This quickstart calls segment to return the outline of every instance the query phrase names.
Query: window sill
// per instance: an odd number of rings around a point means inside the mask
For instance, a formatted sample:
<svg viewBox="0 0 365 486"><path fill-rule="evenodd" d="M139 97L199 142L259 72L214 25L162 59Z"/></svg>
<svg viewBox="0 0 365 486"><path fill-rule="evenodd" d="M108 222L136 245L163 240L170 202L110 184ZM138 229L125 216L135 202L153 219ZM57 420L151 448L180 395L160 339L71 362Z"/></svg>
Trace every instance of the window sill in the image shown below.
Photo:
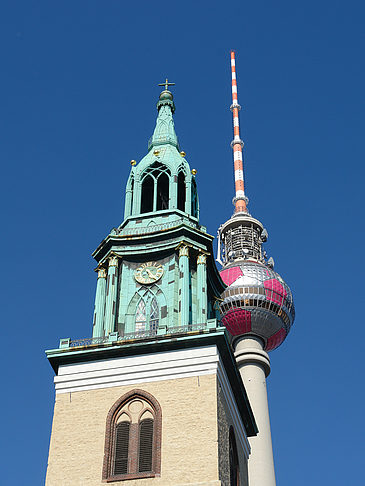
<svg viewBox="0 0 365 486"><path fill-rule="evenodd" d="M160 474L152 472L147 472L143 473L131 473L110 477L108 478L103 480L104 483L108 483L127 480L148 478L159 477L160 477Z"/></svg>

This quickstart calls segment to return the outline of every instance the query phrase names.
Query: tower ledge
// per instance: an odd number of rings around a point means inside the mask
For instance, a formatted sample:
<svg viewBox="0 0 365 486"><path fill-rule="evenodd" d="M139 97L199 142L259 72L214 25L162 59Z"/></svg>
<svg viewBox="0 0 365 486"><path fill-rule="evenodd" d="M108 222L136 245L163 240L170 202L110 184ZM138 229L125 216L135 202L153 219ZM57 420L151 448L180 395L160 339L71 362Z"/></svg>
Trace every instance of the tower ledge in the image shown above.
<svg viewBox="0 0 365 486"><path fill-rule="evenodd" d="M166 335L152 339L136 340L128 343L117 341L112 343L93 346L84 346L56 349L46 351L47 358L57 375L55 379L56 385L56 393L65 393L75 388L95 387L92 382L86 382L78 375L79 383L73 381L73 376L67 377L72 370L61 373L61 368L70 365L94 363L97 368L97 363L101 364L107 360L126 359L133 356L137 358L141 356L145 361L154 356L158 355L160 360L164 365L158 367L158 374L164 373L162 368L167 366L170 370L164 379L171 378L171 371L179 377L189 376L190 371L195 375L210 373L208 367L217 368L218 362L221 363L228 380L248 437L255 436L258 431L249 401L239 373L235 364L235 360L227 331L223 328L217 328L210 331ZM189 354L184 357L181 354L182 362L175 361L172 352L189 350ZM164 378L156 375L152 376L148 373L142 372L147 376L143 376L143 381L153 381ZM117 381L128 379L127 376L115 376L113 387L118 385ZM127 372L125 367L121 366L121 375ZM213 351L208 353L211 357L209 359L206 351L210 349ZM198 354L194 353L194 349L199 350ZM109 381L110 376L104 378ZM197 356L191 359L191 355ZM207 368L207 362L211 363ZM99 386L105 387L105 383ZM191 361L185 363L187 359ZM205 354L206 358L202 361Z"/></svg>

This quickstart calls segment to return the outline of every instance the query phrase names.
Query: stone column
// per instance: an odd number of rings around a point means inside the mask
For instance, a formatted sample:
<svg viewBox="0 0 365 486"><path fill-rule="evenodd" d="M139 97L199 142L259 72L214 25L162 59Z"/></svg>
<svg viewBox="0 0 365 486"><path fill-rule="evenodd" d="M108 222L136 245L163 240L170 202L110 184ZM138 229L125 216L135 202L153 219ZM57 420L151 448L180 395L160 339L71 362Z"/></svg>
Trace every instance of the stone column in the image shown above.
<svg viewBox="0 0 365 486"><path fill-rule="evenodd" d="M118 257L114 255L109 258L108 274L107 281L106 295L105 318L104 326L105 332L106 337L110 334L108 333L114 332L116 313L117 282L118 276Z"/></svg>
<svg viewBox="0 0 365 486"><path fill-rule="evenodd" d="M180 318L181 326L188 326L189 322L189 306L190 302L189 295L189 250L188 246L183 244L179 248L179 306Z"/></svg>
<svg viewBox="0 0 365 486"><path fill-rule="evenodd" d="M191 180L188 180L187 176L185 180L186 191L185 208L185 212L189 214L190 215L192 214L191 207Z"/></svg>
<svg viewBox="0 0 365 486"><path fill-rule="evenodd" d="M130 188L126 190L125 199L125 203L124 220L132 214L132 193L133 195L131 188Z"/></svg>
<svg viewBox="0 0 365 486"><path fill-rule="evenodd" d="M106 268L100 267L96 270L98 270L97 284L95 302L93 324L93 338L99 338L103 337L104 331L103 327L104 319L105 304L106 292Z"/></svg>
<svg viewBox="0 0 365 486"><path fill-rule="evenodd" d="M247 393L259 431L257 436L249 438L251 448L251 452L248 463L249 486L276 486L273 456L269 415L266 382L266 378L270 372L270 362L268 354L263 349L263 343L261 339L256 337L251 336L238 339L235 343L235 356L239 371Z"/></svg>
<svg viewBox="0 0 365 486"><path fill-rule="evenodd" d="M178 182L178 177L177 175L173 175L168 179L170 179L169 188L170 205L169 206L170 209L176 209L177 207L177 195L178 187L177 180Z"/></svg>
<svg viewBox="0 0 365 486"><path fill-rule="evenodd" d="M133 215L140 214L141 212L141 197L142 185L138 178L139 177L135 177L134 184L134 191L133 198L132 213Z"/></svg>
<svg viewBox="0 0 365 486"><path fill-rule="evenodd" d="M207 286L206 263L206 254L200 253L197 258L197 324L207 324Z"/></svg>

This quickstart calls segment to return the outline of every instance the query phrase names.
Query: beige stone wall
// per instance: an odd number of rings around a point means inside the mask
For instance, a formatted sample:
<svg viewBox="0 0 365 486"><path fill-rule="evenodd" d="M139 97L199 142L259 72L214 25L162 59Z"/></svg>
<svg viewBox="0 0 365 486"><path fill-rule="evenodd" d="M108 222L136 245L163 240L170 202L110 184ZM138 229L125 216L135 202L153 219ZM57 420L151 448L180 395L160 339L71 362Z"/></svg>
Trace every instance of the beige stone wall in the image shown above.
<svg viewBox="0 0 365 486"><path fill-rule="evenodd" d="M230 486L230 475L229 452L229 432L230 426L233 426L233 430L235 430L232 419L222 392L220 385L218 383L217 403L218 401L218 441L219 463L219 474L222 486ZM240 486L248 486L248 469L247 460L241 446L236 433L235 433L240 473Z"/></svg>
<svg viewBox="0 0 365 486"><path fill-rule="evenodd" d="M203 376L168 380L131 386L123 386L61 394L56 395L46 483L46 486L97 486L106 485L101 481L104 453L105 427L108 411L117 399L134 388L142 389L152 394L161 405L162 413L161 477L148 479L131 480L110 484L124 484L131 486L142 484L146 486L155 485L186 486L190 485L213 486L220 486L218 467L217 394L216 374Z"/></svg>

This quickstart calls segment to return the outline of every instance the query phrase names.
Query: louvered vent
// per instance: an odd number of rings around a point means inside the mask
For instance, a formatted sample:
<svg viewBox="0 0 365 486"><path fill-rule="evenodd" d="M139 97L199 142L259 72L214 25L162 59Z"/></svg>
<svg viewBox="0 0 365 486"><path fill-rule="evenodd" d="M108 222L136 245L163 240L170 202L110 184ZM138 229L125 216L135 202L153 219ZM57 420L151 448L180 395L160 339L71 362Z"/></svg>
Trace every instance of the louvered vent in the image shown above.
<svg viewBox="0 0 365 486"><path fill-rule="evenodd" d="M116 432L115 454L114 471L114 475L122 474L126 474L128 471L128 458L129 444L129 440L130 422L122 422L116 426Z"/></svg>
<svg viewBox="0 0 365 486"><path fill-rule="evenodd" d="M145 419L140 423L139 432L139 472L152 472L152 462L153 440L153 419Z"/></svg>

